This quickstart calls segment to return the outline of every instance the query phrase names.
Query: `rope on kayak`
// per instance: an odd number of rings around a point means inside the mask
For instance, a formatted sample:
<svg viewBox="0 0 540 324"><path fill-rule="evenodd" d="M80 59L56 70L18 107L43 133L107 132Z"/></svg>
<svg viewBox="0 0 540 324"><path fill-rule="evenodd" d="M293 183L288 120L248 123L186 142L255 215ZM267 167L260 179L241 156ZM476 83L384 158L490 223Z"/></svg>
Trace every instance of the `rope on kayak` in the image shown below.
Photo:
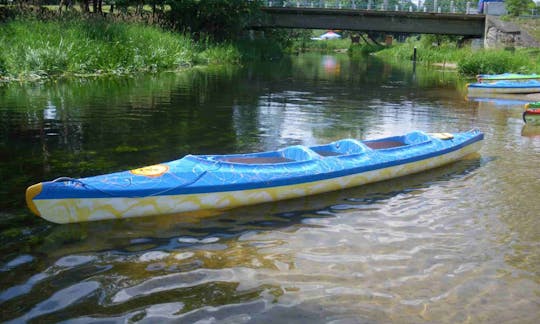
<svg viewBox="0 0 540 324"><path fill-rule="evenodd" d="M143 196L131 196L131 198L136 197L141 198L155 196L160 195L165 193L179 188L186 187L192 185L197 182L203 177L210 171L216 171L221 168L222 164L218 161L215 161L211 168L205 170L192 180L186 183L182 183L177 186L169 188ZM61 177L51 181L52 182L74 182L78 183L87 188L95 190L111 197L122 197L108 192L103 190L93 185L83 182L82 180L68 177ZM178 177L173 173L169 173L169 175L176 178L181 181L182 179Z"/></svg>
<svg viewBox="0 0 540 324"><path fill-rule="evenodd" d="M86 184L80 180L75 178L67 177L60 177L50 181L53 182L74 182L82 184L84 186L86 186Z"/></svg>
<svg viewBox="0 0 540 324"><path fill-rule="evenodd" d="M215 162L212 166L215 168L211 169L210 168L205 170L195 178L187 183L183 183L177 186L170 188L164 190L159 192L153 193L147 196L153 196L162 194L172 190L192 185L199 181L200 179L210 171L214 172L220 169L222 165L219 161L215 161ZM182 179L178 177L174 174L170 173L170 175L180 180Z"/></svg>

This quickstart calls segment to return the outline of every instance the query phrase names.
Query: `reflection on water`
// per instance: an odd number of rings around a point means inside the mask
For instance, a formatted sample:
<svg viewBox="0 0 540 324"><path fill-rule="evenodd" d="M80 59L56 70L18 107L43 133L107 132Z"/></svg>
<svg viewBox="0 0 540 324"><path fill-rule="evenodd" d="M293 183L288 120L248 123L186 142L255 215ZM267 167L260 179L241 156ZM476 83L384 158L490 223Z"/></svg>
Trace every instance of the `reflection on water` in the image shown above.
<svg viewBox="0 0 540 324"><path fill-rule="evenodd" d="M485 97L472 97L468 96L467 98L468 100L482 103L485 102L495 105L501 106L508 105L518 105L522 107L531 101L526 95L514 94L498 94L492 93L494 94L487 93Z"/></svg>
<svg viewBox="0 0 540 324"><path fill-rule="evenodd" d="M233 69L202 70L127 78L63 81L47 84L8 85L0 87L0 174L4 185L0 189L2 256L0 286L1 320L46 322L198 322L392 322L535 322L540 316L539 304L540 233L537 194L540 190L540 180L532 166L540 160L540 141L536 130L522 124L522 104L464 100L457 74L388 64L370 58L357 61L343 55L323 56L309 54L282 61ZM430 132L467 130L476 127L485 132L486 140L480 153L457 163L420 174L328 194L213 213L168 216L68 225L54 225L30 216L23 203L24 188L32 183L61 176L87 176L175 159L186 154L224 153L271 150L288 145L326 143L343 137L371 138L419 129Z"/></svg>
<svg viewBox="0 0 540 324"><path fill-rule="evenodd" d="M540 138L540 126L536 125L529 125L525 124L522 129L521 135L525 137L528 137L532 139L536 139ZM536 142L534 143L536 144L540 144L540 143Z"/></svg>

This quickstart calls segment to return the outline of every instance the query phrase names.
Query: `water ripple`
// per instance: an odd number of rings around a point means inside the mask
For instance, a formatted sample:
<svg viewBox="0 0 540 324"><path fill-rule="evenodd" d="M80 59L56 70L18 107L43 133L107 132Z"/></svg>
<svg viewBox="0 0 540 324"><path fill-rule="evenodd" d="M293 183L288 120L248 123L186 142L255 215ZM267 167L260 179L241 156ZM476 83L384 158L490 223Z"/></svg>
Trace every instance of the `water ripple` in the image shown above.
<svg viewBox="0 0 540 324"><path fill-rule="evenodd" d="M119 88L106 79L69 87L59 85L8 87L2 89L0 109L7 118L3 133L8 142L6 159L0 159L9 181L4 192L18 202L23 181L63 172L84 174L109 168L120 171L135 164L153 163L185 154L270 150L292 144L320 144L347 137L365 139L420 129L430 132L451 132L479 127L486 135L481 152L454 164L413 175L322 195L231 210L205 216L179 215L124 221L90 223L79 226L36 225L44 233L42 242L24 235L8 241L2 263L0 285L1 321L28 322L253 323L426 323L536 323L540 315L538 311L540 227L537 198L540 182L534 164L538 160L540 143L520 121L521 109L465 102L448 74L421 70L412 71L367 58L355 63L344 57L339 74L321 77L321 62L304 55L281 64L270 64L268 77L258 68L241 77L231 72L222 77L199 72L129 81L132 86Z"/></svg>
<svg viewBox="0 0 540 324"><path fill-rule="evenodd" d="M100 286L99 282L91 281L86 282L82 282L60 290L56 292L49 298L39 303L22 317L10 321L11 323L24 322L45 314L52 313L68 307L79 302L84 298L85 298L97 291Z"/></svg>

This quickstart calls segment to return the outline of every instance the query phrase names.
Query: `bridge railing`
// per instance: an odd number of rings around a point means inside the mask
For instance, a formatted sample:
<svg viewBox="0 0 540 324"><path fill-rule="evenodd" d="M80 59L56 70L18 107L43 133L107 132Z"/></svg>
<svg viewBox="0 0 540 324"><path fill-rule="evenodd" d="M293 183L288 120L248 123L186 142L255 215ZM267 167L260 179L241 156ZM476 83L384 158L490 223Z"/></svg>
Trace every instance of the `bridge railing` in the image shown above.
<svg viewBox="0 0 540 324"><path fill-rule="evenodd" d="M390 4L390 1L378 0L263 0L263 5L269 7L287 7L310 8L354 9L363 10L386 11L417 12L455 13L466 14L477 14L478 12L475 2L468 1L464 3L460 0L459 4L452 0L434 0L426 5L425 1L419 0L416 4L409 1L400 0L396 3Z"/></svg>

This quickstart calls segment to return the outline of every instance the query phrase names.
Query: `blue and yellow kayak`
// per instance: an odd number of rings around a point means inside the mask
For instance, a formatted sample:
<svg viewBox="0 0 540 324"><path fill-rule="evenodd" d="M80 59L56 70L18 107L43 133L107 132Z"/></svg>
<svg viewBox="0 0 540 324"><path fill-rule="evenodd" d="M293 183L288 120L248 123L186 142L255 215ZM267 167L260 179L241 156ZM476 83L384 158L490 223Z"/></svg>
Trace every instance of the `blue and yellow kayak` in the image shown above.
<svg viewBox="0 0 540 324"><path fill-rule="evenodd" d="M478 129L466 132L451 134L447 133L427 134L418 130L404 135L372 140L343 139L329 144L308 147L299 145L291 146L276 151L244 154L218 155L188 155L178 160L127 171L79 179L63 178L30 186L26 192L26 200L31 211L47 220L57 223L69 223L178 213L202 210L220 210L317 194L389 179L423 171L453 162L477 151L480 147L483 135Z"/></svg>
<svg viewBox="0 0 540 324"><path fill-rule="evenodd" d="M486 83L481 83L479 82L475 83L467 84L467 87L469 95L490 93L505 94L516 94L535 93L540 92L540 80L528 80L526 81L501 81Z"/></svg>

